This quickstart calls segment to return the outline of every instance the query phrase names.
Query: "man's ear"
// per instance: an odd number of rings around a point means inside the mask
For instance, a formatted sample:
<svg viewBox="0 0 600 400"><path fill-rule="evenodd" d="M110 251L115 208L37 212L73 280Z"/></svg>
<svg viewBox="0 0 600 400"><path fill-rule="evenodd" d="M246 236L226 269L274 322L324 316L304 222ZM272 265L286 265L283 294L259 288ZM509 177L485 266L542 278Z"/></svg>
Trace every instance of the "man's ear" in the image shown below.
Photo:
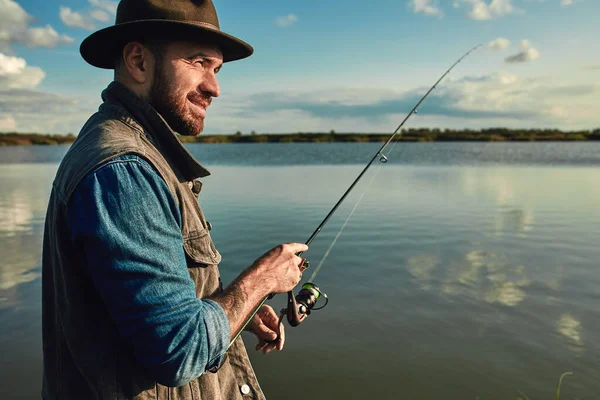
<svg viewBox="0 0 600 400"><path fill-rule="evenodd" d="M154 60L150 52L140 42L129 42L124 46L122 54L123 60L123 66L128 72L132 79L139 84L144 84L150 80L152 76L152 68Z"/></svg>

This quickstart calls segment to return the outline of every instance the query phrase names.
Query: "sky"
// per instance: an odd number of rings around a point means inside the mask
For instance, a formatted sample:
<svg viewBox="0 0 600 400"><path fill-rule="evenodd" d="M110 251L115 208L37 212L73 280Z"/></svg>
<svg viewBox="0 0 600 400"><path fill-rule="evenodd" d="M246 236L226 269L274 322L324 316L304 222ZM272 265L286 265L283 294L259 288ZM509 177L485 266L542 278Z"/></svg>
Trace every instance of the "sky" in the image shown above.
<svg viewBox="0 0 600 400"><path fill-rule="evenodd" d="M261 0L214 0L222 30L250 43L256 51L250 58L225 64L218 76L222 94L207 111L205 134L243 132L273 133L304 132L392 132L424 93L463 54L477 44L483 45L458 65L426 101L404 127L471 129L498 127L519 128L600 129L600 78L600 0L307 0L303 1ZM101 102L100 93L113 79L113 71L93 68L78 54L81 41L95 30L114 24L117 2L108 0L0 0L0 132L77 133Z"/></svg>

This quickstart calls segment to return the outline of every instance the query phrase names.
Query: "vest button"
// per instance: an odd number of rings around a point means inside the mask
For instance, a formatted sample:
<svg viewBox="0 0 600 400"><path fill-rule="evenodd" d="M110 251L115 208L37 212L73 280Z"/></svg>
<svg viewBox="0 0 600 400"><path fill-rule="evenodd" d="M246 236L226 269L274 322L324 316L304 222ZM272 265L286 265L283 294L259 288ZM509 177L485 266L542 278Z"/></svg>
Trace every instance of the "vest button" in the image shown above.
<svg viewBox="0 0 600 400"><path fill-rule="evenodd" d="M207 227L207 228L209 231L212 230L212 224L208 221L206 221Z"/></svg>
<svg viewBox="0 0 600 400"><path fill-rule="evenodd" d="M245 384L243 384L242 386L241 384L240 390L243 395L248 395L250 393L250 389L249 385Z"/></svg>

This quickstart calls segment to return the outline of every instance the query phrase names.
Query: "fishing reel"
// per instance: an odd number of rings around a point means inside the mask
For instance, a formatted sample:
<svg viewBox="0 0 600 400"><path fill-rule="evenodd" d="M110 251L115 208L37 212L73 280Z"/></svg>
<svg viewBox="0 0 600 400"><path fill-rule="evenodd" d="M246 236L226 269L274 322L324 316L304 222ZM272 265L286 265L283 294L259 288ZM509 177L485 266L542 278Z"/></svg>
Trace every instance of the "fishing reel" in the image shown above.
<svg viewBox="0 0 600 400"><path fill-rule="evenodd" d="M288 297L287 308L283 308L281 311L281 316L286 315L289 324L293 327L300 325L312 311L323 309L328 303L328 298L325 293L321 291L317 285L311 282L307 282L302 287L298 294L295 297L292 291L288 292ZM319 299L319 298L324 298L326 302L322 305L315 308Z"/></svg>

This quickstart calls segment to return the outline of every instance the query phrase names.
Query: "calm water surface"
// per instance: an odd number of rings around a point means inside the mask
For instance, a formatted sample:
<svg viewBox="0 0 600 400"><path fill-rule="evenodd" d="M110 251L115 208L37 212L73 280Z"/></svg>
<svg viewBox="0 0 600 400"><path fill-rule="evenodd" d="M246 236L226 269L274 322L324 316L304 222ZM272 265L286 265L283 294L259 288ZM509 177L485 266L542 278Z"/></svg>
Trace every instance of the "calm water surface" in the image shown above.
<svg viewBox="0 0 600 400"><path fill-rule="evenodd" d="M298 328L287 327L286 350L266 356L250 353L266 396L271 399L396 398L425 399L517 399L520 390L531 399L552 399L558 377L565 371L574 372L563 383L562 399L600 399L600 250L598 246L600 219L600 145L594 143L474 144L400 144L381 168L373 168L305 253L316 267L363 190L366 194L315 281L332 299L326 309L314 313ZM205 180L200 202L213 226L212 236L223 255L222 274L226 282L271 246L286 241L305 241L377 148L371 144L291 144L283 145L193 145L188 148L214 173ZM44 216L52 178L67 147L0 148L0 375L0 398L39 398L41 373L40 264ZM283 295L270 301L277 310L284 305ZM249 348L253 348L253 337L245 337Z"/></svg>

